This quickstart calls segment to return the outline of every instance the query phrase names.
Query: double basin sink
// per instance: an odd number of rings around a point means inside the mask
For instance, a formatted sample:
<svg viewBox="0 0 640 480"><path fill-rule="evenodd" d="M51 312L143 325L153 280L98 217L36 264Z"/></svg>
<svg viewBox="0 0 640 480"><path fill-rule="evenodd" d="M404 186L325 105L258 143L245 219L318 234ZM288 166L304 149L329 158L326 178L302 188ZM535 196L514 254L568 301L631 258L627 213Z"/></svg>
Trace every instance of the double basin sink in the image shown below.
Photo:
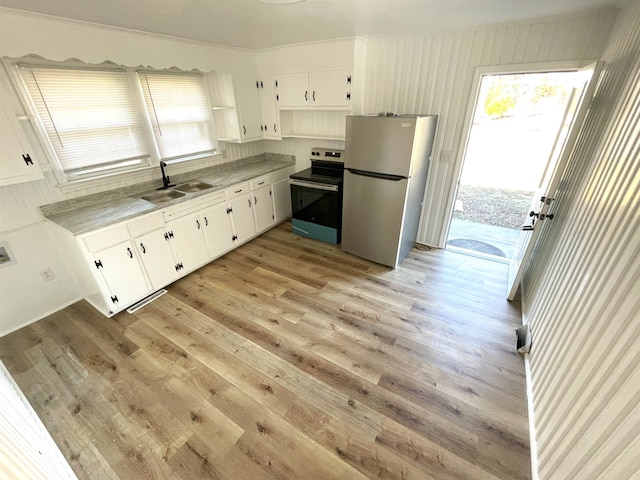
<svg viewBox="0 0 640 480"><path fill-rule="evenodd" d="M199 181L196 180L179 185L171 188L156 190L144 193L137 196L139 198L154 204L163 204L184 196L188 193L195 193L210 189L214 187L218 187L220 185L214 185Z"/></svg>

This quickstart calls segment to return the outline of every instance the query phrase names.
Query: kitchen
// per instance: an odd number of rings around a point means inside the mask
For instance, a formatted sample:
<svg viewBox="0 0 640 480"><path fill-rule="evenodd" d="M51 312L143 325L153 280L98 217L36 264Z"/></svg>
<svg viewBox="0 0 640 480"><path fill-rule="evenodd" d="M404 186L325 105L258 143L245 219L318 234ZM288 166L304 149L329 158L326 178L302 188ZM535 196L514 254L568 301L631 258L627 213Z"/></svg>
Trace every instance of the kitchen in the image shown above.
<svg viewBox="0 0 640 480"><path fill-rule="evenodd" d="M258 52L234 49L119 30L3 10L1 19L3 55L17 57L32 54L59 61L75 58L98 64L106 59L125 65L148 65L158 68L180 67L187 70L194 68L251 75L273 75L282 73L336 70L353 70L354 89L352 111L358 113L385 111L435 113L441 120L434 150L435 155L427 190L432 208L424 213L419 240L428 245L439 245L456 166L440 159L441 151L456 151L473 69L477 65L492 63L513 63L573 60L599 58L605 49L616 13L608 10L447 34L409 38L336 40L262 50ZM9 269L1 269L3 289L3 312L18 320L15 324L2 327L6 331L57 310L77 298L70 275L51 244L41 241L47 234L38 209L42 205L66 199L64 195L47 180L2 188L2 241L9 243L14 253L20 260L8 277ZM318 145L330 149L344 149L344 141L294 138L225 145L227 161L268 152L296 156L298 171L308 166L309 152ZM57 276L53 281L43 282L39 272L48 265ZM97 186L68 196L93 193L105 187ZM308 121L308 112L297 113L301 125ZM159 180L159 171L142 180ZM137 49L122 49L118 45L140 45ZM335 118L328 118L329 135ZM402 68L387 68L397 63ZM38 35L24 35L37 30Z"/></svg>

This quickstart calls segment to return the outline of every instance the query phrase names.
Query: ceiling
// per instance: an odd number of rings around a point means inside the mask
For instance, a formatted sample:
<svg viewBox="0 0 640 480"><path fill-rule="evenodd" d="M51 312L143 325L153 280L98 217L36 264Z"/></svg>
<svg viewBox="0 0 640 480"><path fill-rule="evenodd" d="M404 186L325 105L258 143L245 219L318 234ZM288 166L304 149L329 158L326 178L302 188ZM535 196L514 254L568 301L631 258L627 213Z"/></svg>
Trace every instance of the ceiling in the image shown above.
<svg viewBox="0 0 640 480"><path fill-rule="evenodd" d="M290 44L356 36L375 37L406 35L420 35L462 30L477 26L571 13L599 7L616 5L620 0L311 0L291 5L267 5L255 0L0 0L0 6L100 24L178 37L240 48L259 49Z"/></svg>

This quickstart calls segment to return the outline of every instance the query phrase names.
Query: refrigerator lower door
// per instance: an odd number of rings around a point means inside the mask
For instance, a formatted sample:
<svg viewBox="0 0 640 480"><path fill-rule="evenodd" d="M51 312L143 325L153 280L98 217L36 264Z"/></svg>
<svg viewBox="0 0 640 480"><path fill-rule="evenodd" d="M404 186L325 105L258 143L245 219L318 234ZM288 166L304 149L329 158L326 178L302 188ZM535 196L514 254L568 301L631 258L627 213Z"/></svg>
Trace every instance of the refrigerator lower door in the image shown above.
<svg viewBox="0 0 640 480"><path fill-rule="evenodd" d="M342 237L342 247L344 251L375 262L395 268L397 265L402 234L403 220L407 194L408 178L384 179L345 171L344 185Z"/></svg>

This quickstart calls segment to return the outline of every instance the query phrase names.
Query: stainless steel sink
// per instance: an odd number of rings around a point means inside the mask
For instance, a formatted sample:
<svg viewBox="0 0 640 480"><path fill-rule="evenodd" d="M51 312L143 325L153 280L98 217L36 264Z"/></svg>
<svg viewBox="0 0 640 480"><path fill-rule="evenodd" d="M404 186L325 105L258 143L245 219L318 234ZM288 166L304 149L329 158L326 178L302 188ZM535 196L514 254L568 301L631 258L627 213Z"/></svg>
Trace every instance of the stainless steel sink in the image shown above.
<svg viewBox="0 0 640 480"><path fill-rule="evenodd" d="M174 187L174 189L181 192L190 193L202 191L213 187L214 185L199 181L191 181Z"/></svg>
<svg viewBox="0 0 640 480"><path fill-rule="evenodd" d="M185 193L178 191L170 189L166 189L164 190L158 190L144 193L138 197L142 199L155 204L159 204L166 203L178 198L183 197Z"/></svg>

